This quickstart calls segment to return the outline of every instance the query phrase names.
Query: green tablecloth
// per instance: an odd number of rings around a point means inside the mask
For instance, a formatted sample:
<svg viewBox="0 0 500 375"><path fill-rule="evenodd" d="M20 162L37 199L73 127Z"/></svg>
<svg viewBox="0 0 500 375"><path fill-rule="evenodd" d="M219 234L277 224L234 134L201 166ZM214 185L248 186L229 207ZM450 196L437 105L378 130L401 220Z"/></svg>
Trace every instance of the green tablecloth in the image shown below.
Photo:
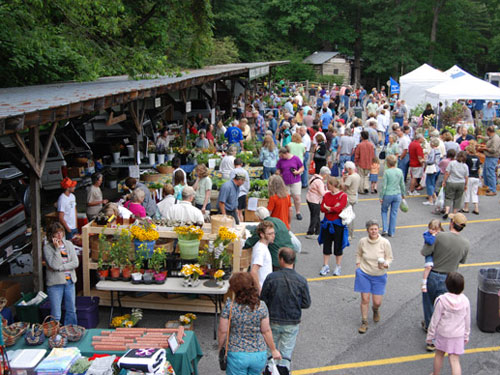
<svg viewBox="0 0 500 375"><path fill-rule="evenodd" d="M197 365L203 354L196 336L193 331L185 331L184 343L179 347L175 354L172 354L171 350L167 348L167 358L174 368L176 375L198 375ZM93 336L100 335L101 332L109 329L89 329L83 338L78 342L72 343L68 343L67 347L78 347L83 356L90 357L94 354L108 354L120 356L125 352L107 352L95 351L91 345ZM8 348L8 350L27 349L45 349L49 350L47 339L42 345L36 346L29 346L25 344L24 338L20 338L15 345Z"/></svg>

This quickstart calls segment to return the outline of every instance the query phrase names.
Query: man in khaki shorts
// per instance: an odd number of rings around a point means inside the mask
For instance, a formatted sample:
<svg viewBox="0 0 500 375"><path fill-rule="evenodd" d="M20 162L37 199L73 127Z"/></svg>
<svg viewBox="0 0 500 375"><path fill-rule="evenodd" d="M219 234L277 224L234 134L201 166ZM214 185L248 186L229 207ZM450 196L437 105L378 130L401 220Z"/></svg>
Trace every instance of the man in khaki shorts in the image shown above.
<svg viewBox="0 0 500 375"><path fill-rule="evenodd" d="M425 161L424 156L422 145L424 138L422 134L417 134L414 140L410 143L409 147L410 163L409 162L410 170L410 176L411 178L409 190L409 195L419 195L418 190L424 189L418 184L417 180L423 178L423 165Z"/></svg>

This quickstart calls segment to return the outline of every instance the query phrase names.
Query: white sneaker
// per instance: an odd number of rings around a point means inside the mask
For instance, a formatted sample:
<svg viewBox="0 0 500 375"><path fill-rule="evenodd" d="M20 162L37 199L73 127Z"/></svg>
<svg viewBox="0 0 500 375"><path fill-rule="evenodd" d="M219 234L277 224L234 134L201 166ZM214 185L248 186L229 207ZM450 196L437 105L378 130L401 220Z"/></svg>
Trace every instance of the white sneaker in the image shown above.
<svg viewBox="0 0 500 375"><path fill-rule="evenodd" d="M319 274L322 276L326 276L330 272L330 268L329 265L324 265L321 269Z"/></svg>
<svg viewBox="0 0 500 375"><path fill-rule="evenodd" d="M334 271L333 272L333 276L340 276L341 274L341 266L336 266Z"/></svg>
<svg viewBox="0 0 500 375"><path fill-rule="evenodd" d="M306 239L317 240L319 236L314 234L310 234L312 235L306 235L305 237Z"/></svg>
<svg viewBox="0 0 500 375"><path fill-rule="evenodd" d="M425 201L421 203L424 205L432 206L435 204L433 202Z"/></svg>
<svg viewBox="0 0 500 375"><path fill-rule="evenodd" d="M420 194L416 191L412 191L414 192L409 191L408 194L410 196L415 196Z"/></svg>

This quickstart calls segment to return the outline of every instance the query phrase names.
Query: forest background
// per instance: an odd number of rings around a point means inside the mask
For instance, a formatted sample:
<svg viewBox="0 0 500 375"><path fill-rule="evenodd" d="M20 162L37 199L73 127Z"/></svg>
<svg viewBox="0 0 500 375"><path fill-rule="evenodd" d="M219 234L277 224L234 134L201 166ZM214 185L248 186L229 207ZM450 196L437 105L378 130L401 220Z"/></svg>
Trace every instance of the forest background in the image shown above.
<svg viewBox="0 0 500 375"><path fill-rule="evenodd" d="M88 81L104 76L128 74L136 78L148 74L176 74L182 70L216 64L290 59L290 65L278 69L276 78L296 80L315 79L312 67L301 63L304 58L315 51L338 51L353 58L355 71L360 82L373 85L384 84L391 75L396 78L425 62L444 70L455 64L476 75L483 76L486 71L500 71L500 0L245 0L1 0L0 5L0 87L19 86L71 80Z"/></svg>

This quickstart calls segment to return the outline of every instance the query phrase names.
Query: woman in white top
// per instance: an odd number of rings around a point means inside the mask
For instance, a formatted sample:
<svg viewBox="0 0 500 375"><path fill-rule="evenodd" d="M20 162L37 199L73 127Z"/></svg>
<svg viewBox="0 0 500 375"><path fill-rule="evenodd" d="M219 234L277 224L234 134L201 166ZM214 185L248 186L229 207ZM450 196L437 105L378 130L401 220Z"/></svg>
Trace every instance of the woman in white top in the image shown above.
<svg viewBox="0 0 500 375"><path fill-rule="evenodd" d="M467 157L467 153L464 151L460 151L457 155L455 160L452 160L448 165L445 172L442 185L445 190L445 214L443 215L443 219L447 219L452 203L453 205L453 213L457 213L461 203L464 192L467 188L468 182L469 169L466 163Z"/></svg>
<svg viewBox="0 0 500 375"><path fill-rule="evenodd" d="M226 155L222 160L220 164L220 171L222 175L222 178L227 180L230 178L230 174L233 169L235 169L234 164L235 157L237 150L235 146L231 146L228 150Z"/></svg>

